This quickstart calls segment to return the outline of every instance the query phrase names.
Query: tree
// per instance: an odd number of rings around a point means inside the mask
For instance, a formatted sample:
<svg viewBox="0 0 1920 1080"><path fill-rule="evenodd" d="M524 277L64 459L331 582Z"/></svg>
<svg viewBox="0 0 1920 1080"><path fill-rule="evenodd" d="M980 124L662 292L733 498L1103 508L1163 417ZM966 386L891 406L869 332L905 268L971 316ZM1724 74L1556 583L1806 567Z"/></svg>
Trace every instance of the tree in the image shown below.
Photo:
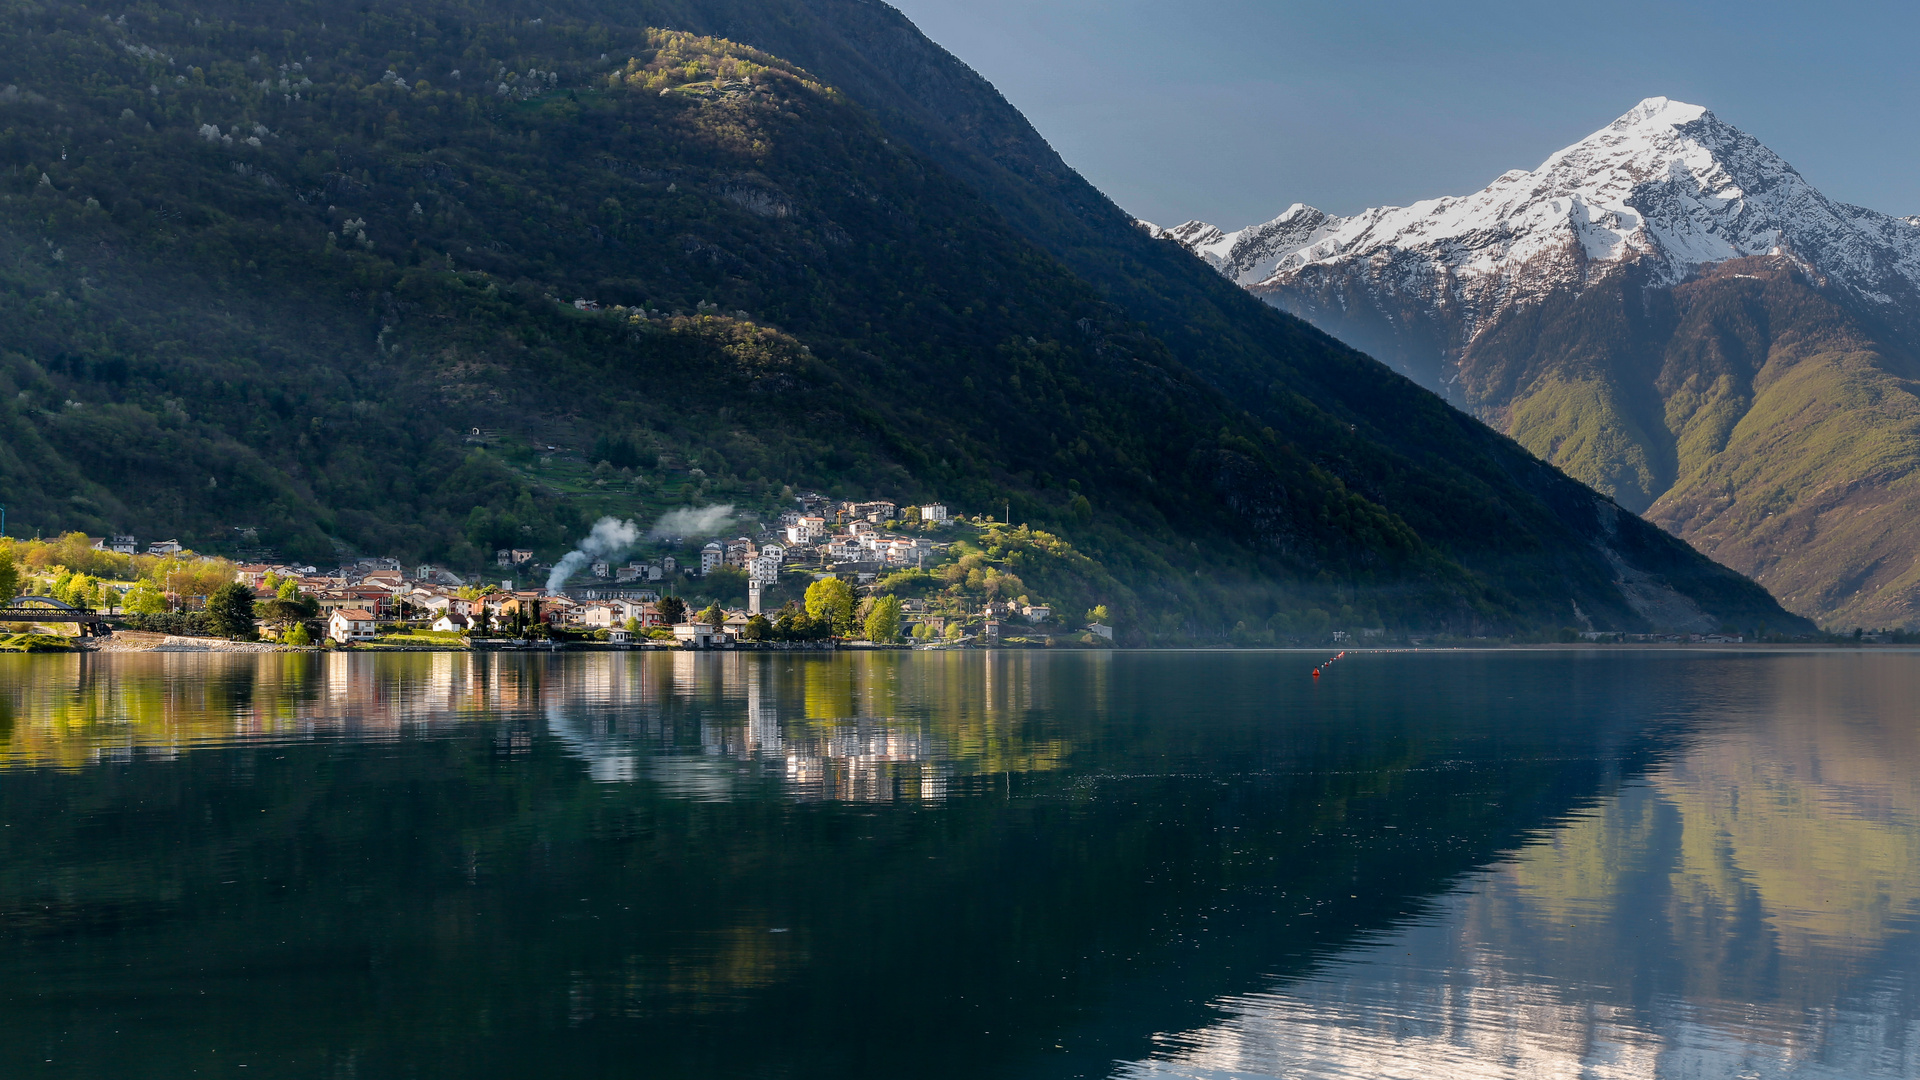
<svg viewBox="0 0 1920 1080"><path fill-rule="evenodd" d="M789 601L778 614L773 628L776 639L784 641L814 641L830 636L831 628L827 622L812 618L796 603Z"/></svg>
<svg viewBox="0 0 1920 1080"><path fill-rule="evenodd" d="M254 614L254 600L251 588L239 582L230 582L212 591L208 598L206 611L209 627L215 635L231 638L251 638L255 635Z"/></svg>
<svg viewBox="0 0 1920 1080"><path fill-rule="evenodd" d="M743 602L748 590L749 580L747 572L742 568L725 564L715 567L705 578L704 588L707 593L721 600Z"/></svg>
<svg viewBox="0 0 1920 1080"><path fill-rule="evenodd" d="M280 582L274 597L256 604L255 611L258 616L281 626L285 626L313 618L320 612L318 601L299 590L297 583L290 578Z"/></svg>
<svg viewBox="0 0 1920 1080"><path fill-rule="evenodd" d="M640 621L637 617L630 616L623 622L623 628L631 634L639 632L642 629Z"/></svg>
<svg viewBox="0 0 1920 1080"><path fill-rule="evenodd" d="M771 639L773 635L773 625L764 615L756 614L749 617L742 631L742 639L750 641L763 641Z"/></svg>
<svg viewBox="0 0 1920 1080"><path fill-rule="evenodd" d="M311 637L303 623L294 623L290 629L284 634L282 639L286 644L298 647L306 647L311 645Z"/></svg>
<svg viewBox="0 0 1920 1080"><path fill-rule="evenodd" d="M726 614L717 602L712 604L700 614L698 621L716 627L724 625Z"/></svg>
<svg viewBox="0 0 1920 1080"><path fill-rule="evenodd" d="M9 602L19 593L20 575L11 550L0 551L0 602Z"/></svg>
<svg viewBox="0 0 1920 1080"><path fill-rule="evenodd" d="M687 614L687 605L680 597L669 595L660 600L658 604L658 610L664 622L669 625L675 625L684 621Z"/></svg>
<svg viewBox="0 0 1920 1080"><path fill-rule="evenodd" d="M1086 622L1091 623L1109 624L1110 620L1109 610L1105 604L1097 605L1086 613Z"/></svg>
<svg viewBox="0 0 1920 1080"><path fill-rule="evenodd" d="M135 583L125 594L123 605L125 612L132 614L162 614L168 610L168 604L165 596L149 581L142 580Z"/></svg>
<svg viewBox="0 0 1920 1080"><path fill-rule="evenodd" d="M844 636L852 633L856 603L852 589L845 581L838 578L823 578L809 586L804 597L807 614L812 618L830 624L834 633Z"/></svg>
<svg viewBox="0 0 1920 1080"><path fill-rule="evenodd" d="M952 622L946 627L945 636L949 641L958 641L963 637L965 632L963 626L958 622Z"/></svg>
<svg viewBox="0 0 1920 1080"><path fill-rule="evenodd" d="M900 631L902 607L899 597L888 595L875 603L865 622L864 629L868 640L877 643L891 643L897 639Z"/></svg>

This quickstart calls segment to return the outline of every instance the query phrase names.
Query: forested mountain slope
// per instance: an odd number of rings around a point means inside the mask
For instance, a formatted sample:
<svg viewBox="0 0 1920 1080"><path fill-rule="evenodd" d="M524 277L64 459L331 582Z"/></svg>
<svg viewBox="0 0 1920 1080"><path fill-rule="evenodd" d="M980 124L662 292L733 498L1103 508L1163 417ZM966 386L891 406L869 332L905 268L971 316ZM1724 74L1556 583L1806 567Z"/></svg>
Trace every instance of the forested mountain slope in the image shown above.
<svg viewBox="0 0 1920 1080"><path fill-rule="evenodd" d="M1095 235L1037 195L1024 210L890 132L827 76L744 45L612 23L452 6L319 4L94 9L10 4L1 49L18 84L0 94L5 398L0 464L17 521L44 530L173 532L204 545L243 529L291 553L345 546L470 561L497 544L565 545L581 511L540 480L538 447L557 442L635 470L636 506L655 477L678 494L767 500L784 484L992 507L1065 531L1104 562L1140 625L1158 635L1212 635L1237 622L1286 628L1289 612L1345 607L1351 620L1474 630L1550 625L1792 626L1765 595L1364 359L1241 296L1177 250L1137 237L1102 199L1093 213L1183 277L1158 316L1137 285L1101 291L1007 223L1056 221L1062 234ZM1162 334L1201 280L1225 290L1201 307L1254 319L1233 332L1296 366L1238 353L1217 362ZM855 70L874 61L793 9L787 26ZM777 5L642 15L672 26L748 9L779 23Z"/></svg>

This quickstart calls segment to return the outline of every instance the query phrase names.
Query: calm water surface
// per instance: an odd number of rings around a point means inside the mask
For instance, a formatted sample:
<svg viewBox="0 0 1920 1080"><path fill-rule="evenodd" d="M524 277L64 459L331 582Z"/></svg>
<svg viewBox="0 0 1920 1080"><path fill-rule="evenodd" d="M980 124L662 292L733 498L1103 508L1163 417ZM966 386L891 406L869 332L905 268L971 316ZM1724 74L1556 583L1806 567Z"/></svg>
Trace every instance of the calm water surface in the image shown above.
<svg viewBox="0 0 1920 1080"><path fill-rule="evenodd" d="M1591 651L1352 655L1313 684L1303 654L584 655L555 657L114 655L0 658L0 1076L463 1077L1916 1077L1920 1065L1920 654Z"/></svg>

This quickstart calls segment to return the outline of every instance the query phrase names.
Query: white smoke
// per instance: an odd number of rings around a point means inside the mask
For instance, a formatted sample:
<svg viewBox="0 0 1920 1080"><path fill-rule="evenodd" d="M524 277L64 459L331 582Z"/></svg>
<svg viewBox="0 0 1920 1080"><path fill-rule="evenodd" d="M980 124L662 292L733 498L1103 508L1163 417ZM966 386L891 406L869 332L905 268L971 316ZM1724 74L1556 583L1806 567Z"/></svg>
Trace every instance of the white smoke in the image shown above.
<svg viewBox="0 0 1920 1080"><path fill-rule="evenodd" d="M623 555L637 543L641 535L638 526L630 520L624 521L608 516L600 519L593 525L588 535L577 543L575 550L563 556L550 573L547 585L548 593L558 592L570 577L597 559L613 560Z"/></svg>
<svg viewBox="0 0 1920 1080"><path fill-rule="evenodd" d="M681 538L716 535L730 523L734 515L734 507L731 503L695 508L691 507L673 510L663 515L648 532L649 539Z"/></svg>

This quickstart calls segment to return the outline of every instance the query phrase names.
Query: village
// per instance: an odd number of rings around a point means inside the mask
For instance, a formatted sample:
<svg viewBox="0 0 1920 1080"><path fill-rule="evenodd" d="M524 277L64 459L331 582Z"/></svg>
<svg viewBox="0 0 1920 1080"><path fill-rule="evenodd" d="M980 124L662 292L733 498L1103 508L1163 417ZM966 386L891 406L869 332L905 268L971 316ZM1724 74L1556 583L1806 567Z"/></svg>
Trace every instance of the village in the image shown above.
<svg viewBox="0 0 1920 1080"><path fill-rule="evenodd" d="M999 645L1109 646L1115 635L1104 605L1071 619L1023 592L1019 577L988 571L978 597L960 597L966 577L930 575L984 529L1012 529L984 518L953 516L941 502L902 506L888 500L853 501L806 494L768 521L746 514L727 521L738 534L707 539L657 535L613 551L589 541L554 563L539 561L532 549L499 549L484 570L402 562L392 557L352 557L334 569L270 562L230 563L232 580L250 593L254 640L293 646L360 649L684 648L689 649L832 647L960 648ZM143 612L127 605L142 586L122 592L103 580L69 597L127 618L129 628L174 627L208 607L208 596L170 591ZM130 556L140 553L132 536L85 538L92 550ZM175 539L148 543L144 556L171 560L188 554ZM35 586L62 596L52 579ZM960 583L945 590L904 587Z"/></svg>

